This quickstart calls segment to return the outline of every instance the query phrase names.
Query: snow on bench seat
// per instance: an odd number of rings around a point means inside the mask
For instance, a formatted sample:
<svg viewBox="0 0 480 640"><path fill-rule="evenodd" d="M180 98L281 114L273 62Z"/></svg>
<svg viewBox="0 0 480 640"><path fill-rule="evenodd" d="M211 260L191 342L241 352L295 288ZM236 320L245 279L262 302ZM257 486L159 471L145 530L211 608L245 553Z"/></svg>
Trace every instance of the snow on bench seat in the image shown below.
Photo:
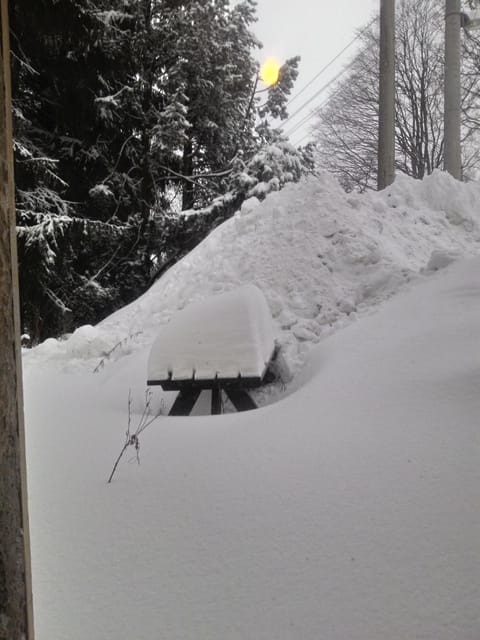
<svg viewBox="0 0 480 640"><path fill-rule="evenodd" d="M197 382L224 379L248 378L261 382L275 349L273 325L268 305L262 293L256 286L248 284L226 293L220 294L192 304L173 315L169 323L163 327L152 345L148 363L148 384L170 383L170 389L177 382L193 380Z"/></svg>

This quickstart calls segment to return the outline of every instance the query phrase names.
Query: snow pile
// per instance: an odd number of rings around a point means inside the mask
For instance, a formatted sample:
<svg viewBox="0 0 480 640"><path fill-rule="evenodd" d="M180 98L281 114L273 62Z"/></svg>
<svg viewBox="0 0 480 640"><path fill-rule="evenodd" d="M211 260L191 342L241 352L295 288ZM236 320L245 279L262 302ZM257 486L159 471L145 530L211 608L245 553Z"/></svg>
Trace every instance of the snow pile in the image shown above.
<svg viewBox="0 0 480 640"><path fill-rule="evenodd" d="M479 251L480 185L457 182L438 172L420 183L401 177L383 194L347 195L327 175L270 195L261 203L252 199L137 301L95 327L82 327L66 340L50 340L25 353L25 408L36 639L101 640L293 640L392 640L407 638L473 640L479 637L480 570L478 556L480 534L479 395L480 258L462 259ZM132 434L144 414L148 354L154 339L180 309L188 316L209 295L230 292L245 284L257 286L265 295L284 356L295 375L287 396L256 411L215 416L157 418L122 459L111 485L105 483L124 441L127 423ZM155 396L150 407L153 413L175 393ZM412 279L416 283L386 300Z"/></svg>
<svg viewBox="0 0 480 640"><path fill-rule="evenodd" d="M216 229L193 251L174 267L142 297L95 327L78 329L68 340L50 341L26 354L26 362L48 358L71 370L92 369L100 363L113 361L129 353L143 348L146 354L159 330L176 311L191 303L245 284L254 284L264 293L274 320L276 335L288 367L293 374L301 368L312 343L388 298L413 277L445 265L456 255L474 255L479 251L480 187L478 183L460 184L445 173L437 172L420 182L400 175L393 186L380 193L346 194L332 177L325 175L288 186L280 192L270 194L261 204L254 198L247 201L239 213Z"/></svg>

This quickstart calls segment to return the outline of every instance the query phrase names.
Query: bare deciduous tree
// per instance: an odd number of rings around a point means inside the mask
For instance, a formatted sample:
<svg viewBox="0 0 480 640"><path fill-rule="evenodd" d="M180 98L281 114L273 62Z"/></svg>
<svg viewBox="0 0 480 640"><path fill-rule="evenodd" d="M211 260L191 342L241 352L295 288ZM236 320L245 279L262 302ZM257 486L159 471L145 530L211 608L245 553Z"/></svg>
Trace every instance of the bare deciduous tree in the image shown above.
<svg viewBox="0 0 480 640"><path fill-rule="evenodd" d="M443 165L443 132L444 0L401 0L398 4L396 16L396 169L416 178L422 178ZM374 26L362 34L363 45L344 76L326 102L318 111L313 131L317 144L319 165L335 174L346 190L376 188L376 152L378 132L378 56L379 44L378 27ZM480 111L478 107L480 91L480 45L471 37L463 37L464 61L462 73L463 91L462 109L463 163L464 175L472 174L480 164L480 151L475 141L479 129Z"/></svg>
<svg viewBox="0 0 480 640"><path fill-rule="evenodd" d="M462 81L463 85L462 116L463 127L462 132L462 149L464 172L465 177L478 177L480 173L480 142L479 138L480 124L480 31L465 32L463 42L464 54L462 64Z"/></svg>
<svg viewBox="0 0 480 640"><path fill-rule="evenodd" d="M319 110L317 122L313 127L318 148L318 159L320 166L327 169L335 175L347 190L355 188L362 190L373 185L376 179L377 163L378 109L378 71L372 75L372 64L378 66L377 43L373 38L373 34L369 31L365 37L365 45L353 61L347 78L339 83L324 107Z"/></svg>

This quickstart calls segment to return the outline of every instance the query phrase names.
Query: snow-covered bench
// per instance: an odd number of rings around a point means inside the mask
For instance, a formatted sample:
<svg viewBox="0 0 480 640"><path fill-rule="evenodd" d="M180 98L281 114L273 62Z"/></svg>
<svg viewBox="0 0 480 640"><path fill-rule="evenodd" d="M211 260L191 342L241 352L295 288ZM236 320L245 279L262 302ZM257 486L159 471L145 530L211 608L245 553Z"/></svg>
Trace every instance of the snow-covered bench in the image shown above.
<svg viewBox="0 0 480 640"><path fill-rule="evenodd" d="M176 390L180 391L168 415L189 415L202 390L212 390L212 413L221 413L221 390L225 392L238 411L257 408L246 390L262 385L269 365L275 351L273 326L269 308L261 291L255 285L244 285L235 290L191 304L174 315L168 324L163 327L152 346L148 362L147 385L161 385L164 390Z"/></svg>

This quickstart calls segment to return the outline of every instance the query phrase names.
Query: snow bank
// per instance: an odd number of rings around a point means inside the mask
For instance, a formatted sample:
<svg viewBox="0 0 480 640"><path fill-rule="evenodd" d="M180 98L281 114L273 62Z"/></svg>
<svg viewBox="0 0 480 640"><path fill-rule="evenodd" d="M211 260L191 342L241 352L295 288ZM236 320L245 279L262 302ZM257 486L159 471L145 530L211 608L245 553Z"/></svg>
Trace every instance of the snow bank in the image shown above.
<svg viewBox="0 0 480 640"><path fill-rule="evenodd" d="M285 399L257 411L219 416L159 419L140 436L140 466L122 460L111 486L105 483L125 438L127 397L122 395L122 411L111 410L110 393L119 394L118 381L100 376L55 374L48 363L28 369L26 379L26 416L36 640L477 640L480 629L480 536L479 393L480 261L477 257L432 275L384 305L380 312L362 319L322 341L312 352L302 388ZM111 364L110 369L137 375L138 353ZM133 428L140 416L132 415Z"/></svg>
<svg viewBox="0 0 480 640"><path fill-rule="evenodd" d="M81 327L65 341L50 340L25 353L25 406L36 640L152 640L293 640L388 640L399 639L472 640L479 637L480 566L478 561L480 468L478 463L480 398L479 392L480 258L449 264L458 257L479 253L480 185L459 183L438 172L420 183L400 176L392 187L379 194L346 195L328 175L289 187L258 204L254 200L210 236L139 299L95 327ZM287 364L296 372L288 396L257 411L205 417L160 418L140 436L140 467L133 451L124 456L111 486L105 483L126 436L128 389L132 389L131 424L132 432L144 409L148 354L157 333L177 311L217 293L229 292L244 284L253 284L264 293ZM152 398L152 413L172 397L166 394ZM384 302L412 278L416 282L389 302Z"/></svg>
<svg viewBox="0 0 480 640"><path fill-rule="evenodd" d="M93 369L100 361L107 365L129 352L149 348L159 330L174 313L192 302L248 284L254 284L263 292L274 320L275 332L288 367L294 374L301 368L313 343L378 305L411 279L445 264L438 256L473 255L479 252L480 187L478 183L461 184L443 172L437 172L420 182L401 175L391 187L380 193L346 194L331 176L325 175L288 186L280 192L271 194L261 203L251 198L239 213L216 229L193 251L176 265L141 298L104 321L84 335L78 331L67 341L49 341L48 356L69 370ZM26 353L25 360L35 362L39 355L38 348Z"/></svg>

